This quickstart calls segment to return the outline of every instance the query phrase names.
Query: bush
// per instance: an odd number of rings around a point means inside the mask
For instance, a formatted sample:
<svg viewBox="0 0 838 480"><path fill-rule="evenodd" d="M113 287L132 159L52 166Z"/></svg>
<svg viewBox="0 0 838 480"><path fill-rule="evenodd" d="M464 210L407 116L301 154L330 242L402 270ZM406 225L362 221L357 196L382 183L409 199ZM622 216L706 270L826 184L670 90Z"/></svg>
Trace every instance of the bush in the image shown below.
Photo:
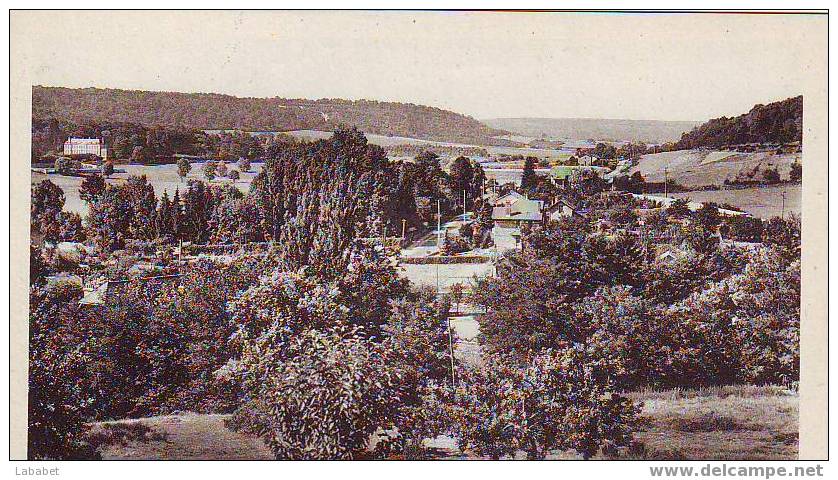
<svg viewBox="0 0 838 480"><path fill-rule="evenodd" d="M775 184L780 183L781 179L778 170L775 168L771 169L767 169L763 171L763 181L767 184Z"/></svg>
<svg viewBox="0 0 838 480"><path fill-rule="evenodd" d="M304 333L290 337L282 344L246 347L238 367L242 373L243 389L248 392L246 403L236 412L235 425L246 431L261 435L278 459L312 460L365 458L372 434L393 415L399 402L397 386L402 379L397 369L385 363L380 347L369 344L359 332L324 332L309 330Z"/></svg>
<svg viewBox="0 0 838 480"><path fill-rule="evenodd" d="M58 284L53 287L30 288L28 415L28 458L57 460L98 458L97 452L84 441L86 416L89 394L93 390L86 369L89 360L90 340L82 336L75 336L74 326L83 321L75 307L82 294L80 286L69 284Z"/></svg>
<svg viewBox="0 0 838 480"><path fill-rule="evenodd" d="M496 459L512 456L518 451L524 451L529 459L543 459L553 450L574 450L585 459L591 458L604 446L619 447L628 445L636 425L639 409L628 399L613 393L614 365L596 360L583 347L568 347L556 350L547 350L534 356L528 364L520 365L506 363L496 356L487 357L484 367L467 372L463 388L459 389L455 405L451 409L457 426L460 448Z"/></svg>
<svg viewBox="0 0 838 480"><path fill-rule="evenodd" d="M793 182L798 182L802 181L802 166L798 160L791 164L789 175L790 180Z"/></svg>

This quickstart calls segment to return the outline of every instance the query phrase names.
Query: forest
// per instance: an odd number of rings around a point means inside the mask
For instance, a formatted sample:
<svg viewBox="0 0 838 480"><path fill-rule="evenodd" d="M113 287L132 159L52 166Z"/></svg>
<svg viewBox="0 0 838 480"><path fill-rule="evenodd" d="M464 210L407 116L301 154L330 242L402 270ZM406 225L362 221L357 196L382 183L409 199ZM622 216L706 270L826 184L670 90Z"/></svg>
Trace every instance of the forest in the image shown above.
<svg viewBox="0 0 838 480"><path fill-rule="evenodd" d="M77 89L58 87L35 86L32 91L33 99L32 115L34 120L56 119L77 124L134 123L150 127L157 126L195 130L228 129L251 131L287 131L308 129L330 131L342 125L353 125L366 133L470 144L491 144L500 141L492 138L509 133L491 128L470 117L442 109L414 104L363 100L324 99L244 98L218 94L159 92L90 88Z"/></svg>
<svg viewBox="0 0 838 480"><path fill-rule="evenodd" d="M799 96L765 105L757 104L747 113L732 118L722 117L711 120L682 135L680 140L673 144L671 150L677 150L699 148L715 148L752 143L775 143L782 144L802 141L803 97Z"/></svg>

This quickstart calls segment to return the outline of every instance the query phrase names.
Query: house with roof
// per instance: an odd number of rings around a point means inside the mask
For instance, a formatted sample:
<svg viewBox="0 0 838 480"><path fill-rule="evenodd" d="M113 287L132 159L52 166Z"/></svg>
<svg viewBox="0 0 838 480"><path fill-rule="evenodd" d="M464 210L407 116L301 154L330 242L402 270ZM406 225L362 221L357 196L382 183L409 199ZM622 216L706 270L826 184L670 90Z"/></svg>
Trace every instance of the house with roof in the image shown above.
<svg viewBox="0 0 838 480"><path fill-rule="evenodd" d="M493 203L492 215L492 219L496 226L504 228L519 228L522 224L542 222L544 218L543 214L544 206L544 202L540 200L530 200L525 196L517 192L512 192L501 197Z"/></svg>
<svg viewBox="0 0 838 480"><path fill-rule="evenodd" d="M545 215L549 220L556 221L560 220L562 218L566 218L575 216L585 218L585 214L579 211L572 205L563 199L560 199L545 208Z"/></svg>

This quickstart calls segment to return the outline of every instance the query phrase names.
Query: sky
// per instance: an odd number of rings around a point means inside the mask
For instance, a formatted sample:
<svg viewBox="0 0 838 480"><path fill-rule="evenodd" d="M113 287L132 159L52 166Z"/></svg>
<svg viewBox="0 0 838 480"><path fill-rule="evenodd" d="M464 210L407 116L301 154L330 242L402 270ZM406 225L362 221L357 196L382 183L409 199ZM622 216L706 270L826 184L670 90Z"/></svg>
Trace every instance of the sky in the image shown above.
<svg viewBox="0 0 838 480"><path fill-rule="evenodd" d="M27 71L11 78L37 85L218 93L257 97L369 99L415 103L448 109L478 118L513 117L568 117L698 121L744 113L757 103L768 103L801 94L806 76L823 69L826 59L826 15L660 14L476 12L156 12L52 12L11 12L11 54L24 57Z"/></svg>

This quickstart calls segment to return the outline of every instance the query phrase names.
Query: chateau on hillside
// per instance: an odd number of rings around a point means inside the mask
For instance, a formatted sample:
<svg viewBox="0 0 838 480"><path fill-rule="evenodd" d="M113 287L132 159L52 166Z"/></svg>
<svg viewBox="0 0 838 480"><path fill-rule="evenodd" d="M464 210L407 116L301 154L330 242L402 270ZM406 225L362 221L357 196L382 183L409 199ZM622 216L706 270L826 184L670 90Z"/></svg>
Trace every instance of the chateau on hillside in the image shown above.
<svg viewBox="0 0 838 480"><path fill-rule="evenodd" d="M64 144L63 153L66 155L74 155L93 154L99 156L105 161L108 159L108 150L103 141L96 138L78 138L70 137Z"/></svg>

